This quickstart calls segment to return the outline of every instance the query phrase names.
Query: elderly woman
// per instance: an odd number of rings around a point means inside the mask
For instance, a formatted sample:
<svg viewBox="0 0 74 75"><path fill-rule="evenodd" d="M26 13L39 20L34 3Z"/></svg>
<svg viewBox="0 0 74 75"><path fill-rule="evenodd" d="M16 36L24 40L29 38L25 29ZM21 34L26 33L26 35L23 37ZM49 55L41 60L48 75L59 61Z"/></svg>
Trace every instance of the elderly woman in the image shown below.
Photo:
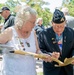
<svg viewBox="0 0 74 75"><path fill-rule="evenodd" d="M43 19L42 18L38 18L36 21L36 26L34 28L35 30L37 35L39 35L39 33L45 29L43 25Z"/></svg>
<svg viewBox="0 0 74 75"><path fill-rule="evenodd" d="M33 29L34 25L35 27L36 15L36 11L30 7L28 6L24 6L24 8L23 6L17 14L15 20L15 25L12 27L10 27L3 31L0 35L0 42L1 44L5 44L7 46L11 48L11 50L5 48L3 51L3 64L2 75L36 75L36 67L35 67L36 65L34 57L30 55L23 55L12 53L10 53L8 52L14 49L15 50L20 50L27 51L35 53L37 53L39 49L37 49L38 47L37 39L35 35L35 33Z"/></svg>

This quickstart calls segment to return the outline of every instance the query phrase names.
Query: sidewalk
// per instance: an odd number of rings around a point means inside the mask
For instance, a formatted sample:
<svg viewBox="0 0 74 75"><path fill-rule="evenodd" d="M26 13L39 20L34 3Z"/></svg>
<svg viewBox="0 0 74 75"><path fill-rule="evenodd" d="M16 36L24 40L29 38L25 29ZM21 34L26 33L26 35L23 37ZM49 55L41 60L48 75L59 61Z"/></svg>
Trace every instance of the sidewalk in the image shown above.
<svg viewBox="0 0 74 75"><path fill-rule="evenodd" d="M43 69L42 60L38 59L40 60L36 60L36 71L39 72L43 72Z"/></svg>

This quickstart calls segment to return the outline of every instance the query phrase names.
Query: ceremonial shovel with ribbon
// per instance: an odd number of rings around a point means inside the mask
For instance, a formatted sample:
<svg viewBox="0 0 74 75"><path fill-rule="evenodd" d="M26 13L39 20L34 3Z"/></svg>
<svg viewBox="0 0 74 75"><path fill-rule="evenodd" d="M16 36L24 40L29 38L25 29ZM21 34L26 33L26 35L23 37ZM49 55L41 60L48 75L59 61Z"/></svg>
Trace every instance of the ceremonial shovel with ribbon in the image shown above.
<svg viewBox="0 0 74 75"><path fill-rule="evenodd" d="M31 55L37 58L45 59L46 57L46 55L44 54L38 54L30 52L28 52L20 50L11 50L13 51L9 51L9 53L12 53L24 55L26 54ZM61 61L51 56L51 59L56 62L58 63L53 66L58 67L65 66L70 64L74 61L74 57L70 58L65 58L64 62ZM1 50L2 48L6 48L11 49L13 47L9 47L5 45L0 45ZM58 64L58 65L57 66L57 64Z"/></svg>

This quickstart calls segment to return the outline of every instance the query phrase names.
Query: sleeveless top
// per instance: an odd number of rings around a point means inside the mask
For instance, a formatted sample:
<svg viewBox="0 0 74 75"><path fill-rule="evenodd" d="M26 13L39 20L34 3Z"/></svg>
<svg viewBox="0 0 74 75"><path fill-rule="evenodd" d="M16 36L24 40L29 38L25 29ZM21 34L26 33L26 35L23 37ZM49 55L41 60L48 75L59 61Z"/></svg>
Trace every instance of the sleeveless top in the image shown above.
<svg viewBox="0 0 74 75"><path fill-rule="evenodd" d="M2 75L36 75L36 62L34 57L30 55L23 55L11 53L8 52L12 50L13 50L13 49L9 50L10 49L4 49L6 50L2 50L4 51L3 54L3 58L2 71ZM33 52L34 54L36 52L36 48L35 39L34 32L32 29L30 36L26 39L20 38L20 41L21 39L23 43L25 48L25 51ZM20 42L17 34L15 29L13 28L15 27L11 27L13 32L12 40L5 44L8 45L10 47L14 47L14 49L15 50L22 50L22 45L21 47ZM30 44L30 47L27 46L26 41Z"/></svg>

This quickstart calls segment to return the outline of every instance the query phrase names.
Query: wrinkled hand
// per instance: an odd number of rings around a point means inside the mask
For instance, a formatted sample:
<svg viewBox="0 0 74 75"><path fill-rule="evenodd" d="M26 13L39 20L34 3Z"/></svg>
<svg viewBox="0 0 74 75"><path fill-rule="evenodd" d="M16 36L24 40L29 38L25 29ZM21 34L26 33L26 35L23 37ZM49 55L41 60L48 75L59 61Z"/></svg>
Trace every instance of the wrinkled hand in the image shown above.
<svg viewBox="0 0 74 75"><path fill-rule="evenodd" d="M54 52L50 55L53 57L57 59L60 57L60 53L58 52Z"/></svg>
<svg viewBox="0 0 74 75"><path fill-rule="evenodd" d="M70 64L74 65L74 59L73 62ZM74 56L73 55L73 57L74 57Z"/></svg>
<svg viewBox="0 0 74 75"><path fill-rule="evenodd" d="M58 59L59 59L60 55L60 53L58 52L55 52L51 53L51 55L45 54L43 54L47 57L44 59L42 59L46 62L52 62L53 61L52 57Z"/></svg>
<svg viewBox="0 0 74 75"><path fill-rule="evenodd" d="M47 54L43 54L47 57L44 59L43 60L43 61L48 62L52 62L51 56Z"/></svg>
<svg viewBox="0 0 74 75"><path fill-rule="evenodd" d="M74 65L74 61L70 64Z"/></svg>

